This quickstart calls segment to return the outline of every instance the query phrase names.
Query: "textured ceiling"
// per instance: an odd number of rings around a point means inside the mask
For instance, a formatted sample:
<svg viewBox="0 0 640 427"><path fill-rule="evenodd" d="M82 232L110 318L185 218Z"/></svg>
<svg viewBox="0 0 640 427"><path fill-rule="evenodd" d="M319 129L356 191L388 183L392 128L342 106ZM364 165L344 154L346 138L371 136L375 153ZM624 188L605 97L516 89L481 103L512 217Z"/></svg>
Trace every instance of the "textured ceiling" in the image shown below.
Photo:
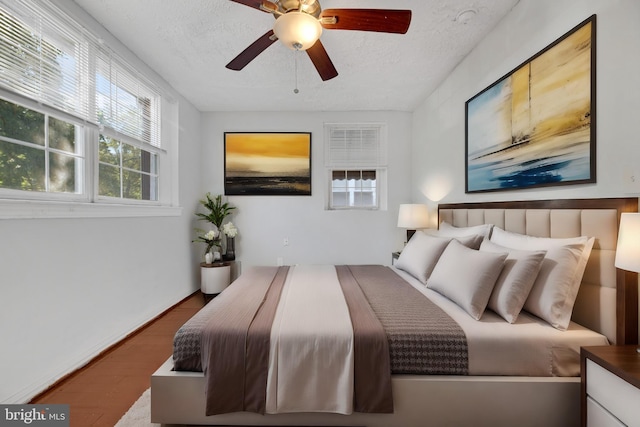
<svg viewBox="0 0 640 427"><path fill-rule="evenodd" d="M412 10L412 23L405 35L337 30L324 30L321 39L339 74L336 78L325 82L321 80L306 53L294 52L276 42L241 71L228 70L224 66L250 44L272 27L275 18L271 15L228 0L74 0L85 10L201 111L349 111L384 110L413 111L442 81L467 54L500 20L520 0L320 0L323 8L387 8ZM470 21L463 23L455 19L459 12L473 8L477 13ZM296 76L299 93L294 95Z"/></svg>

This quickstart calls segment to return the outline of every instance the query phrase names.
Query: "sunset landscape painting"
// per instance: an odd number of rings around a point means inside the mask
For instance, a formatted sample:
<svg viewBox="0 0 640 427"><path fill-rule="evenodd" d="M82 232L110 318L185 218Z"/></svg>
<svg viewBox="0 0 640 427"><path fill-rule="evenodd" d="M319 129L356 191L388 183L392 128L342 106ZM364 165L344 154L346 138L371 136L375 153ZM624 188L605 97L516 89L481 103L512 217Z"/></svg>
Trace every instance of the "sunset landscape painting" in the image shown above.
<svg viewBox="0 0 640 427"><path fill-rule="evenodd" d="M224 134L225 140L225 195L311 195L311 133L250 133L228 132Z"/></svg>
<svg viewBox="0 0 640 427"><path fill-rule="evenodd" d="M595 14L532 58L469 100L466 105L466 192L492 191L541 186L595 182L595 28Z"/></svg>

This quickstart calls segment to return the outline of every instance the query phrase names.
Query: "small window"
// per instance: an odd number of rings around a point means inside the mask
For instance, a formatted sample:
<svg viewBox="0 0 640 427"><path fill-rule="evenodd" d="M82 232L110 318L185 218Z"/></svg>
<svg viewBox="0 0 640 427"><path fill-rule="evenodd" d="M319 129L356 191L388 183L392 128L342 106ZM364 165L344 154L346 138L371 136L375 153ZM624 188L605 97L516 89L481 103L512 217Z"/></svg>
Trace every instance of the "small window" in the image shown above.
<svg viewBox="0 0 640 427"><path fill-rule="evenodd" d="M0 188L33 192L83 194L83 166L84 162L81 126L69 122L25 107L5 100L0 99Z"/></svg>
<svg viewBox="0 0 640 427"><path fill-rule="evenodd" d="M386 125L378 123L364 123L348 124L339 123L335 124L325 124L325 164L328 175L328 209L386 209L386 202L385 198L387 157L386 146Z"/></svg>
<svg viewBox="0 0 640 427"><path fill-rule="evenodd" d="M125 199L158 201L157 155L145 150L102 134L100 138L99 151L98 192L99 196Z"/></svg>
<svg viewBox="0 0 640 427"><path fill-rule="evenodd" d="M341 208L377 208L378 204L377 183L375 170L332 170L331 189L331 206L336 209Z"/></svg>

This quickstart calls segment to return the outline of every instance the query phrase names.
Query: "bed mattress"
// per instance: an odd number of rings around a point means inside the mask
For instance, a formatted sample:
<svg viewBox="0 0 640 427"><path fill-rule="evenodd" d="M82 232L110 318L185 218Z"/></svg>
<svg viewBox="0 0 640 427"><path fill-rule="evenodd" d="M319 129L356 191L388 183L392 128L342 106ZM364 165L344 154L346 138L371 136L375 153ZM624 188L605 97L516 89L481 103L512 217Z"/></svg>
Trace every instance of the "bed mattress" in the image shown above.
<svg viewBox="0 0 640 427"><path fill-rule="evenodd" d="M580 372L579 351L581 346L609 344L606 337L572 322L566 331L559 331L535 316L522 312L515 324L508 323L488 309L479 320L475 320L456 304L439 294L427 288L420 282L408 274L392 267L386 267L387 273L408 283L422 297L452 318L466 337L467 355L467 369L442 372L434 367L433 351L410 351L413 347L411 333L420 334L422 318L412 327L406 327L407 314L417 314L413 307L397 307L392 311L376 312L387 331L391 361L392 374L428 374L538 376L542 377L557 376L578 376ZM201 339L204 326L220 304L226 301L218 296L180 328L174 339L174 369L182 371L201 371ZM381 309L372 301L374 311ZM398 324L404 325L398 330Z"/></svg>

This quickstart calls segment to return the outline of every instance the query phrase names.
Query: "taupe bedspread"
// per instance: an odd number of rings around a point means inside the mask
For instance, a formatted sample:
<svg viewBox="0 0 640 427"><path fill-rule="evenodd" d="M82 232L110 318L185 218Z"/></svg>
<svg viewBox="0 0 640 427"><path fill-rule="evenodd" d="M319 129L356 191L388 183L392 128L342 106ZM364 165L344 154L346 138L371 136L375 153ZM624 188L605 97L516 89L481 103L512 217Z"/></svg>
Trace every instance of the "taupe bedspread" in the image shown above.
<svg viewBox="0 0 640 427"><path fill-rule="evenodd" d="M226 304L219 304L218 309L213 312L202 332L202 364L206 380L206 415L212 415L243 411L251 411L264 413L264 404L266 393L270 328L282 288L289 267L276 268L263 267L250 270L248 274L219 296L229 300Z"/></svg>
<svg viewBox="0 0 640 427"><path fill-rule="evenodd" d="M393 408L390 373L434 374L468 374L468 360L466 340L463 330L448 315L388 267L376 266L337 266L336 271L347 302L354 330L354 410L358 412L391 412ZM264 413L265 389L267 378L269 331L287 271L286 267L258 267L248 271L181 328L174 341L174 370L200 370L200 364L207 378L207 415L243 411ZM199 348L202 362L198 363L192 349Z"/></svg>

